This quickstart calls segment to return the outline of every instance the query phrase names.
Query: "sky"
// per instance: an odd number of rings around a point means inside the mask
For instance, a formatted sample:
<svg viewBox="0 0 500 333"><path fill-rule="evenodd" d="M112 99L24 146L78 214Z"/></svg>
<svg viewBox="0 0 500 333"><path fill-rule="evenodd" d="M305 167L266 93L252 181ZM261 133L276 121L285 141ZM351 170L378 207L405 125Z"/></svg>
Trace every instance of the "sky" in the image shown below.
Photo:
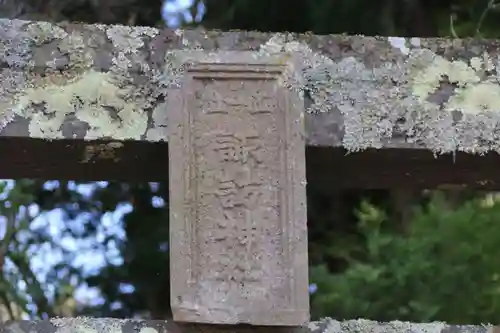
<svg viewBox="0 0 500 333"><path fill-rule="evenodd" d="M193 19L187 9L190 8L193 2L192 0L174 0L172 1L164 1L161 8L162 16L166 23L171 27L177 27L180 22L180 16L184 17L184 20L191 23ZM195 19L196 21L200 21L204 12L204 7L202 3L198 7L198 13Z"/></svg>

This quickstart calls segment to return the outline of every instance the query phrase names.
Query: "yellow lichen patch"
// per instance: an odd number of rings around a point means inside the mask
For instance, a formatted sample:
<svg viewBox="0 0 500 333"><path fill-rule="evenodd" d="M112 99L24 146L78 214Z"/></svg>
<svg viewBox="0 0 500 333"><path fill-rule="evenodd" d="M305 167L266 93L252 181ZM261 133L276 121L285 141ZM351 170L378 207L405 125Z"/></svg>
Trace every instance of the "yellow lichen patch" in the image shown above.
<svg viewBox="0 0 500 333"><path fill-rule="evenodd" d="M433 62L426 68L414 76L413 81L413 94L422 102L426 100L439 86L441 81L447 76L449 82L454 83L458 86L464 86L468 84L476 83L480 81L480 79L475 70L462 61L449 61L440 56L436 56Z"/></svg>
<svg viewBox="0 0 500 333"><path fill-rule="evenodd" d="M122 326L126 322L122 320L110 319L104 319L84 317L77 317L73 318L54 318L49 320L56 328L56 333L104 333L102 332L111 333L122 333Z"/></svg>
<svg viewBox="0 0 500 333"><path fill-rule="evenodd" d="M494 81L485 76L485 71L490 71L494 69L493 63L485 52L482 57L474 57L469 60L469 65L464 61L450 61L439 56L435 56L432 62L423 70L417 73L413 78L412 87L413 94L422 102L426 101L430 94L434 93L444 79L456 85L454 95L450 97L443 109L450 111L456 110L464 113L473 114L490 111L500 111L500 85Z"/></svg>
<svg viewBox="0 0 500 333"><path fill-rule="evenodd" d="M139 139L145 133L147 126L147 114L134 104L120 97L121 89L112 83L110 79L110 74L90 71L64 85L48 85L40 87L26 89L22 95L17 97L17 104L15 108L15 113L26 118L30 119L29 130L32 137L53 139L64 138L61 129L67 115L72 114L79 120L87 123L89 127L85 139L96 139L104 137L108 137L119 140L126 139ZM35 105L45 105L44 111L36 110ZM113 117L111 112L116 113Z"/></svg>
<svg viewBox="0 0 500 333"><path fill-rule="evenodd" d="M471 114L477 114L488 110L500 111L500 85L490 82L485 82L462 89L457 90L456 94L450 98L446 106L447 110L456 110Z"/></svg>

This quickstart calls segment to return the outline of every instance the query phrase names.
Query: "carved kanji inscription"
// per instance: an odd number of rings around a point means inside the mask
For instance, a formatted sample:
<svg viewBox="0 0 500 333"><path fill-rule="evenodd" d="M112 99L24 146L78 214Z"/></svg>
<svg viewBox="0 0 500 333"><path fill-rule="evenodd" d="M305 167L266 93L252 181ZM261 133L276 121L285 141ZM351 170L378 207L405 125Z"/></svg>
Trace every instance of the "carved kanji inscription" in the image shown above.
<svg viewBox="0 0 500 333"><path fill-rule="evenodd" d="M299 325L309 320L305 178L305 152L301 111L304 105L298 95L282 86L279 79L285 68L280 64L237 64L228 62L224 63L195 65L188 70L179 88L169 92L169 115L171 131L169 141L170 167L171 253L171 303L175 320L224 324L245 323L259 325Z"/></svg>

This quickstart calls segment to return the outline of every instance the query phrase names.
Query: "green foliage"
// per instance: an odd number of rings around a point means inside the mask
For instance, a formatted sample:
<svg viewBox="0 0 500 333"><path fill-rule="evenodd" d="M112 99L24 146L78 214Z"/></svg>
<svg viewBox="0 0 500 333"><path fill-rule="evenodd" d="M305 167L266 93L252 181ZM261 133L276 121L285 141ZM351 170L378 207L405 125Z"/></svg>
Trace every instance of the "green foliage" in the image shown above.
<svg viewBox="0 0 500 333"><path fill-rule="evenodd" d="M311 277L318 287L318 292L311 298L314 316L332 316L336 318L369 318L379 320L397 320L423 321L442 320L454 323L465 323L498 322L497 315L500 311L500 257L497 252L500 241L500 203L488 206L479 200L472 200L456 210L447 209L443 198L436 196L427 207L418 210L407 234L403 235L384 229L386 218L380 210L366 203L362 204L359 214L361 231L365 238L365 257L360 260L351 260L349 267L341 274L330 274L325 266L317 266L311 269Z"/></svg>
<svg viewBox="0 0 500 333"><path fill-rule="evenodd" d="M406 1L386 0L376 1L368 0L330 1L332 0L298 1L292 7L284 0L267 1L261 0L205 0L206 13L201 24L206 28L302 32L309 31L320 34L351 34L432 37L482 37L495 38L500 37L500 28L498 24L500 17L500 6L496 0L444 0L440 1L426 0L410 0Z"/></svg>

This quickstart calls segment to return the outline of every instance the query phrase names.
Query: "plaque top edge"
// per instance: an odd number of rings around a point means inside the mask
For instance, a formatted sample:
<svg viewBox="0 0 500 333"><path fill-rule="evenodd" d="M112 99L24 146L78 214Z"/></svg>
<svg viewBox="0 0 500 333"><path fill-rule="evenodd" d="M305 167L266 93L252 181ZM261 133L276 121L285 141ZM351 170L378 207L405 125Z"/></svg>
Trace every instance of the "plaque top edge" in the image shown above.
<svg viewBox="0 0 500 333"><path fill-rule="evenodd" d="M287 66L295 62L294 60L294 56L286 52L281 52L273 54L263 54L257 51L223 51L209 52L201 50L175 50L167 52L167 63L172 62L173 58L175 63L182 64L188 63L194 65L229 66L264 66L268 67L273 66Z"/></svg>
<svg viewBox="0 0 500 333"><path fill-rule="evenodd" d="M212 72L241 73L253 73L274 74L278 75L282 73L286 70L286 65L282 64L257 64L237 62L228 62L224 63L210 62L200 62L192 65L187 68L187 72Z"/></svg>
<svg viewBox="0 0 500 333"><path fill-rule="evenodd" d="M293 53L281 52L270 54L263 54L257 51L223 51L209 52L202 50L173 50L166 53L166 71L168 79L167 82L171 89L177 89L181 87L186 80L196 79L239 80L277 80L281 86L287 85L292 86L296 86L295 82L301 80L300 75L301 67ZM174 84L170 86L173 81Z"/></svg>

